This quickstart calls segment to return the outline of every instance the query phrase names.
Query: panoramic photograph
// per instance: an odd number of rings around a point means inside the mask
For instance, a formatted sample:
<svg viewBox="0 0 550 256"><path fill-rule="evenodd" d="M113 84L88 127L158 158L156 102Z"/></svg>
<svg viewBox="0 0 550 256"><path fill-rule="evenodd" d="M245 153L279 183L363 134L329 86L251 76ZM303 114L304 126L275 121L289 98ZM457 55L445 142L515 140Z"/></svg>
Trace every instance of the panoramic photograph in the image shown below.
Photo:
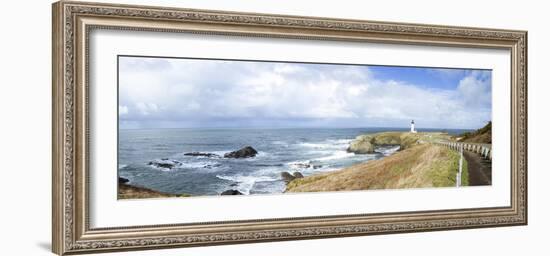
<svg viewBox="0 0 550 256"><path fill-rule="evenodd" d="M491 185L492 81L491 70L314 63L131 56L118 56L118 199L135 199L175 197L260 195L311 192L327 192L384 189L428 189Z"/></svg>

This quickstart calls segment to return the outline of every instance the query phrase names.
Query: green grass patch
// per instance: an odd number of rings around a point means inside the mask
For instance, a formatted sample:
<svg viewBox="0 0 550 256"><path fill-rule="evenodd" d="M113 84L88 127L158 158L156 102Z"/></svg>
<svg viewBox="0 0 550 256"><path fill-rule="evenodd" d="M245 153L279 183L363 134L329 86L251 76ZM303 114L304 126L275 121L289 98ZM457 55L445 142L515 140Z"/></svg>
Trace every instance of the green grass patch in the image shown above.
<svg viewBox="0 0 550 256"><path fill-rule="evenodd" d="M448 149L443 152L447 156L441 158L433 163L430 167L428 174L432 180L435 187L449 187L456 186L456 176L459 167L460 153L453 150ZM462 165L461 186L468 186L469 182L468 163L464 157L463 160Z"/></svg>

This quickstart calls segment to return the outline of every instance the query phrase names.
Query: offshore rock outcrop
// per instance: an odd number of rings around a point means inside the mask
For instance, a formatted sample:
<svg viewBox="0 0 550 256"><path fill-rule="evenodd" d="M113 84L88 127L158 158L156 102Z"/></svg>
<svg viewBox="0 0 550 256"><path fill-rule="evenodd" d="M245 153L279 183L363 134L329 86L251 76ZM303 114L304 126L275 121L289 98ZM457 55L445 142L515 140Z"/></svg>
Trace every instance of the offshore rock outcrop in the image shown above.
<svg viewBox="0 0 550 256"><path fill-rule="evenodd" d="M191 152L183 154L186 156L196 156L213 157L221 157L218 155L213 153L197 152Z"/></svg>
<svg viewBox="0 0 550 256"><path fill-rule="evenodd" d="M356 137L356 139L351 142L349 147L347 148L347 152L359 154L367 154L374 153L374 144L372 143L373 139L373 137L369 135L361 135Z"/></svg>
<svg viewBox="0 0 550 256"><path fill-rule="evenodd" d="M347 148L347 152L359 154L369 154L374 153L377 146L398 145L400 146L400 150L406 149L417 143L422 135L418 133L400 132L383 132L380 133L361 135L358 136L351 142L349 147Z"/></svg>
<svg viewBox="0 0 550 256"><path fill-rule="evenodd" d="M250 146L246 146L246 147L239 149L239 150L224 154L224 157L227 158L244 158L253 157L257 155L258 153L255 149Z"/></svg>

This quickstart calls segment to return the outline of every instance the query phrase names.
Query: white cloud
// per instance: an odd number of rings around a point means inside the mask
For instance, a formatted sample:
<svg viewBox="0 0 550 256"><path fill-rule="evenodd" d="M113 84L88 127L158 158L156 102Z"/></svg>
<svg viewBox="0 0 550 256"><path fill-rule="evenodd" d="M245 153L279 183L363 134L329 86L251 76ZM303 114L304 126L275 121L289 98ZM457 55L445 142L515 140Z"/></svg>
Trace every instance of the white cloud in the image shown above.
<svg viewBox="0 0 550 256"><path fill-rule="evenodd" d="M147 116L154 113L159 112L159 107L154 103L147 103L139 102L135 105L137 109L142 115Z"/></svg>
<svg viewBox="0 0 550 256"><path fill-rule="evenodd" d="M469 72L460 82L456 90L437 90L397 81L383 81L374 79L367 67L334 65L327 66L281 63L207 61L189 60L142 59L127 61L123 58L120 70L120 108L121 117L128 121L145 122L153 120L207 124L212 121L218 124L222 121L230 125L240 122L257 122L261 120L280 121L281 125L304 122L337 126L406 126L411 119L417 120L419 127L468 128L478 127L490 119L491 88L489 72Z"/></svg>
<svg viewBox="0 0 550 256"><path fill-rule="evenodd" d="M119 106L119 115L124 115L128 114L128 107L126 106Z"/></svg>
<svg viewBox="0 0 550 256"><path fill-rule="evenodd" d="M469 75L463 78L460 82L458 86L458 90L461 94L461 95L468 105L472 105L478 107L485 107L490 106L491 102L491 90L490 77L487 76L487 72L474 71Z"/></svg>

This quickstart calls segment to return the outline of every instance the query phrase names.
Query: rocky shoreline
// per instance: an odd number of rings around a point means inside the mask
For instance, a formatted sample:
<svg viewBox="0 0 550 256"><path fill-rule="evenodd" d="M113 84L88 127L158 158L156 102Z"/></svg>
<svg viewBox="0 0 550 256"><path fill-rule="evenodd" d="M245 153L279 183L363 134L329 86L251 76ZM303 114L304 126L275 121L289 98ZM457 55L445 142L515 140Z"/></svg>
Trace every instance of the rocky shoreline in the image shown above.
<svg viewBox="0 0 550 256"><path fill-rule="evenodd" d="M372 154L377 152L377 149L383 146L398 146L400 152L413 147L416 145L423 143L425 139L432 136L431 134L400 132L383 132L379 133L360 135L350 142L346 150L348 153L361 154ZM129 184L129 180L119 176L119 199L134 198L169 197L193 196L187 194L179 195L161 192ZM284 171L280 173L280 178L285 184L286 188L284 192L292 192L296 189L297 184L301 184L321 175L325 177L342 171L342 169L326 173L316 174L304 177L303 173L296 171ZM186 156L212 158L233 158L237 159L254 157L258 154L257 150L250 146L246 146L242 148L222 155L203 152L191 152L183 154ZM176 160L165 158L149 161L148 165L166 170L170 170L179 167L182 163ZM243 195L245 194L232 186L232 187L220 193L219 195ZM294 163L300 168L310 168L314 169L321 168L321 165L313 163ZM366 163L360 163L343 169L355 168ZM392 155L400 154L398 152Z"/></svg>
<svg viewBox="0 0 550 256"><path fill-rule="evenodd" d="M130 180L123 177L118 177L118 199L132 199L151 198L174 197L188 197L193 196L190 194L174 194L162 192L140 186L129 184ZM173 159L165 158L157 159L148 162L147 165L163 170L171 170L181 166L182 162ZM247 158L254 157L258 154L257 150L250 146L246 146L242 148L225 154L224 153L223 158ZM200 157L217 158L222 158L222 156L213 153L195 152L191 152L183 154L186 156ZM229 189L219 194L221 195L243 195L243 193L234 189Z"/></svg>
<svg viewBox="0 0 550 256"><path fill-rule="evenodd" d="M118 199L141 199L158 198L181 197L188 197L192 195L188 194L174 194L162 192L147 188L131 184L127 184L131 181L129 179L122 177L118 177Z"/></svg>
<svg viewBox="0 0 550 256"><path fill-rule="evenodd" d="M285 192L307 192L338 191L403 188L436 187L444 187L453 186L457 167L457 153L442 147L429 143L443 139L449 139L450 135L443 133L419 133L397 132L385 132L373 134L359 135L350 144L346 152L358 154L367 154L375 152L375 148L380 146L395 145L400 147L399 151L389 156L380 159L357 164L342 169L320 174L316 174L299 179L295 179L288 182Z"/></svg>

